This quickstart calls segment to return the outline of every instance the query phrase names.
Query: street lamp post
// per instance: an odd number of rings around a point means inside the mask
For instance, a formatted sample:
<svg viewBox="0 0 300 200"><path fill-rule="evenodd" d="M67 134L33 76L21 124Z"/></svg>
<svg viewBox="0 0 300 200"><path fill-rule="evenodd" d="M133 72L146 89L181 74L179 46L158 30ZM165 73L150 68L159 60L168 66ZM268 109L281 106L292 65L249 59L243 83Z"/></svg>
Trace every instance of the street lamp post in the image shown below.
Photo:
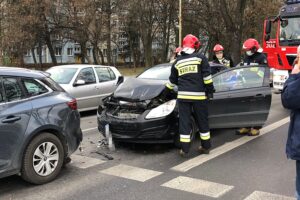
<svg viewBox="0 0 300 200"><path fill-rule="evenodd" d="M181 48L182 43L181 45L182 41L182 0L179 0L179 45Z"/></svg>

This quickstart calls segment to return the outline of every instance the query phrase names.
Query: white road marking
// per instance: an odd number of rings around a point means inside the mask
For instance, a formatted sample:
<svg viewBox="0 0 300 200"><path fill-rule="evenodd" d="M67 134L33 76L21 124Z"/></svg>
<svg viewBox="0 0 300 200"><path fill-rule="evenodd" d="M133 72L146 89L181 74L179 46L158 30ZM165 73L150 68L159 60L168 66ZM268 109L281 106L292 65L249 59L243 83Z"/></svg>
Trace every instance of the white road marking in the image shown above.
<svg viewBox="0 0 300 200"><path fill-rule="evenodd" d="M245 199L243 200L296 200L296 198L284 196L279 195L275 194L269 193L259 191L255 191Z"/></svg>
<svg viewBox="0 0 300 200"><path fill-rule="evenodd" d="M105 170L102 170L101 173L102 173L115 176L133 180L144 182L162 174L162 172L155 171L131 166L120 164L120 165L109 168Z"/></svg>
<svg viewBox="0 0 300 200"><path fill-rule="evenodd" d="M78 168L84 169L95 166L101 164L105 163L107 161L105 161L98 159L84 156L76 155L72 155L71 158L72 160L70 164L73 166L77 167Z"/></svg>
<svg viewBox="0 0 300 200"><path fill-rule="evenodd" d="M180 172L186 172L193 168L198 166L225 153L226 153L246 143L264 135L272 131L289 122L290 117L287 117L279 121L269 125L265 127L260 130L260 135L258 136L249 137L245 136L231 142L226 143L223 145L217 148L212 150L209 155L200 155L196 157L186 161L178 165L171 168L171 170L177 171Z"/></svg>
<svg viewBox="0 0 300 200"><path fill-rule="evenodd" d="M96 127L94 127L92 128L82 130L82 132L87 132L99 129Z"/></svg>
<svg viewBox="0 0 300 200"><path fill-rule="evenodd" d="M189 192L196 194L207 196L215 198L219 198L220 197L234 188L234 186L231 186L217 183L211 182L205 180L197 179L181 176L180 176L176 178L171 180L172 181L167 182L162 185L161 186L179 190Z"/></svg>

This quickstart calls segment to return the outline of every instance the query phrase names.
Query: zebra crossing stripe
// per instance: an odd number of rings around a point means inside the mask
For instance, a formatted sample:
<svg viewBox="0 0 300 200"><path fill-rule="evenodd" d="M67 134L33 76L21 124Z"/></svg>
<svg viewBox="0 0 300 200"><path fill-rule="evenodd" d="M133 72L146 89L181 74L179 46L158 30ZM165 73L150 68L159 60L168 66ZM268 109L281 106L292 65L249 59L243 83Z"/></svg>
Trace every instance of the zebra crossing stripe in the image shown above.
<svg viewBox="0 0 300 200"><path fill-rule="evenodd" d="M190 192L196 194L210 197L214 198L218 198L220 197L234 188L234 186L225 185L204 180L192 178L181 176L180 176L176 178L171 180L172 181L167 182L160 186L183 191L188 192Z"/></svg>
<svg viewBox="0 0 300 200"><path fill-rule="evenodd" d="M296 198L285 196L283 196L275 194L264 192L259 191L255 191L245 199L243 200L296 200Z"/></svg>
<svg viewBox="0 0 300 200"><path fill-rule="evenodd" d="M290 119L291 118L287 117L283 119L267 126L261 129L260 133L261 134L255 137L242 137L239 139L227 143L212 150L209 155L200 155L191 159L188 160L178 165L171 168L171 170L177 171L180 172L186 172L198 166L202 165L202 164L228 152L246 143L262 136L284 125L289 122Z"/></svg>
<svg viewBox="0 0 300 200"><path fill-rule="evenodd" d="M107 161L105 161L98 159L84 156L78 155L73 155L71 156L72 162L71 160L71 165L81 169L85 169L91 167L101 164L105 163Z"/></svg>
<svg viewBox="0 0 300 200"><path fill-rule="evenodd" d="M101 171L101 173L108 174L106 175L111 175L124 178L142 182L144 182L162 174L162 172L155 171L141 168L120 164L120 165L109 168Z"/></svg>

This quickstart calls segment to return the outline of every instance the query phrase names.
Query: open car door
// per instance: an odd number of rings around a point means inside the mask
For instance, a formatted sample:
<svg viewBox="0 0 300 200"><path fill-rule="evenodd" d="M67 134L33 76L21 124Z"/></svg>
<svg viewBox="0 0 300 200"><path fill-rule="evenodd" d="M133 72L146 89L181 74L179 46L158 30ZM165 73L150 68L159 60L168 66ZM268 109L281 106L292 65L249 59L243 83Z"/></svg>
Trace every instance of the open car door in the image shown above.
<svg viewBox="0 0 300 200"><path fill-rule="evenodd" d="M209 103L209 120L210 128L228 128L251 127L262 127L267 119L271 104L271 89L269 85L269 79L270 71L268 66L262 65L252 66L245 66L234 68L219 72L213 76L213 80L216 91L214 94L214 98Z"/></svg>

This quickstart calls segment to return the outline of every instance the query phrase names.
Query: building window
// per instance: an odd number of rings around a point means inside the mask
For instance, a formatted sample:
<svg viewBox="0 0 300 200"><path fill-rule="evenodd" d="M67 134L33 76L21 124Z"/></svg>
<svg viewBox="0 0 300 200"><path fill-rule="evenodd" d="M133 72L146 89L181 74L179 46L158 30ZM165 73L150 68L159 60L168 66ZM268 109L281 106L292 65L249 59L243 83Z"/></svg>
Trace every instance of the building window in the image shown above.
<svg viewBox="0 0 300 200"><path fill-rule="evenodd" d="M56 47L55 50L55 55L57 56L61 56L62 54L62 47Z"/></svg>
<svg viewBox="0 0 300 200"><path fill-rule="evenodd" d="M69 56L73 56L73 48L68 48L67 51L67 55Z"/></svg>

